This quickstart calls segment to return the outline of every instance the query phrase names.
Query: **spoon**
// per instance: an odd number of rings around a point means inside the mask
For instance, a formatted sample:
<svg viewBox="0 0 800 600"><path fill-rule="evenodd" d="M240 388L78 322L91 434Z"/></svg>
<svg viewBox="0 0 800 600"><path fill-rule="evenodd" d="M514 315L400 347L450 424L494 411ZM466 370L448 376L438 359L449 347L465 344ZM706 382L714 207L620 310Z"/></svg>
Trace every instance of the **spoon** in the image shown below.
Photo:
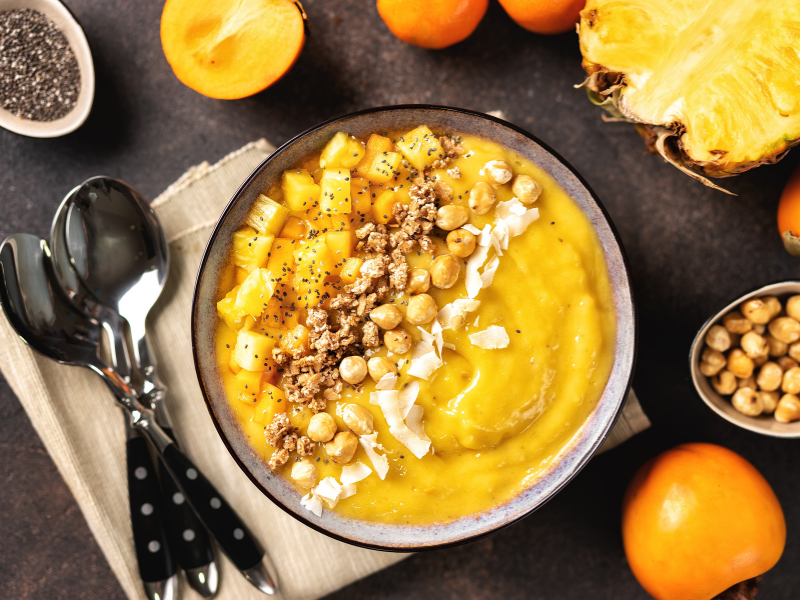
<svg viewBox="0 0 800 600"><path fill-rule="evenodd" d="M162 504L167 514L167 521L172 532L172 547L177 554L177 560L189 585L205 599L216 595L219 578L209 534L190 506L183 502L178 485L170 477L166 468L159 463L161 475ZM79 192L83 186L77 186L65 197L56 213L51 230L51 239L54 267L58 280L74 304L102 320L110 338L121 345L117 352L111 352L111 363L116 366L116 357L121 356L127 361L128 355L122 319L116 311L98 302L89 292L73 268L67 248L67 217L73 196ZM161 390L151 385L141 400L146 402L150 401L158 423L171 438L175 439L166 412L159 401L154 407L152 400L161 398ZM127 443L128 450L137 443L130 434ZM137 516L137 504L132 500L132 515ZM76 219L72 225L80 224Z"/></svg>
<svg viewBox="0 0 800 600"><path fill-rule="evenodd" d="M156 421L153 409L140 403L131 387L98 355L99 329L96 322L76 309L56 281L49 247L43 239L27 234L14 234L0 246L0 301L10 323L22 340L39 353L62 364L85 367L99 375L114 394L119 404L128 414L131 425L146 436L180 487L182 494L237 566L250 562L247 568L250 582L263 591L268 588L274 594L276 588L262 560L264 553L244 524L229 505L197 468L177 447Z"/></svg>
<svg viewBox="0 0 800 600"><path fill-rule="evenodd" d="M169 421L163 403L166 388L158 381L155 362L146 338L146 317L159 296L166 280L168 267L168 247L164 233L153 210L142 196L124 182L105 177L95 177L84 182L69 198L70 205L66 216L66 243L71 264L78 278L98 303L117 313L129 326L135 362L143 377L143 395L147 396L160 424L169 427ZM275 594L276 585L265 567L263 550L258 556L241 554L241 537L231 540L228 532L222 537L214 536L221 548L250 583L266 594ZM201 518L213 535L215 529L200 511ZM249 535L246 529L241 528L234 535ZM254 538L248 544L259 547Z"/></svg>

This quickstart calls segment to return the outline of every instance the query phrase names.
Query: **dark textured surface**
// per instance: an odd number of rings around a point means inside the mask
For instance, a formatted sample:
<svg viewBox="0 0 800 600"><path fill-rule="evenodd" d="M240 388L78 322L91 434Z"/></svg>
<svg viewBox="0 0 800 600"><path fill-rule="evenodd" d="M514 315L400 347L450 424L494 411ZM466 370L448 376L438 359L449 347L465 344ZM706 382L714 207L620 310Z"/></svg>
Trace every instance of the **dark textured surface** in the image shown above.
<svg viewBox="0 0 800 600"><path fill-rule="evenodd" d="M150 0L70 0L69 5L84 27L96 60L98 90L93 114L79 131L57 140L28 139L0 130L0 237L19 230L46 236L57 202L70 188L91 175L104 174L125 179L152 199L192 164L216 159L261 135L278 144L321 120L367 106L408 102L431 102L484 110L503 110L509 120L535 133L576 167L604 201L628 250L640 314L641 347L634 385L655 427L591 463L568 488L540 511L519 524L484 541L456 549L418 555L330 597L338 599L472 598L634 600L647 598L625 564L619 532L619 506L626 482L643 460L677 443L694 440L721 443L750 459L772 483L786 511L789 539L783 560L764 579L759 597L778 600L797 598L800 584L795 565L800 561L800 482L796 465L797 442L768 439L735 428L713 415L697 397L689 381L686 356L694 333L708 314L737 294L769 281L797 276L800 265L784 253L773 222L780 189L800 157L798 150L776 166L764 167L722 183L740 195L736 199L704 188L654 157L643 155L643 144L630 125L602 123L599 112L573 84L583 80L576 36L538 37L515 26L495 2L474 36L446 51L430 52L404 45L387 33L370 0L305 0L314 32L295 68L276 86L253 98L233 103L206 99L178 84L163 57L159 41L160 3ZM123 598L122 593L57 472L8 386L0 381L0 593L3 598Z"/></svg>

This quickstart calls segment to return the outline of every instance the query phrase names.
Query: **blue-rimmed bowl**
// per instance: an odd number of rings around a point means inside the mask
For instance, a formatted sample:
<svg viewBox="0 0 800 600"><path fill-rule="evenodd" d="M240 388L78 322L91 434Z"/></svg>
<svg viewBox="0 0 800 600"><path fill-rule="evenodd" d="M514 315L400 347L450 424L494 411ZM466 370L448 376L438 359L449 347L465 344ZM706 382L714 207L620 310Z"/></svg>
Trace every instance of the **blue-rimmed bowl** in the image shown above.
<svg viewBox="0 0 800 600"><path fill-rule="evenodd" d="M285 511L309 526L336 539L359 546L389 551L408 551L437 548L467 542L492 533L525 517L549 500L577 474L597 451L613 426L626 398L634 366L637 334L635 312L627 265L619 239L602 205L580 175L548 147L528 133L502 120L475 111L427 105L405 105L369 109L343 116L318 125L284 144L255 169L236 192L220 218L209 240L198 274L193 303L192 322L193 350L198 377L210 414L224 442L238 464L260 490ZM605 389L596 406L573 439L536 482L512 499L487 511L442 524L424 525L389 525L347 518L327 510L318 518L300 505L301 494L288 481L273 473L251 447L226 399L216 360L214 340L217 321L216 305L220 275L229 258L232 233L240 228L257 195L278 181L283 171L294 167L310 154L319 152L335 132L343 130L362 138L376 132L400 129L411 129L421 124L434 128L478 136L495 141L531 160L555 179L585 213L595 227L604 255L612 288L617 328L612 371Z"/></svg>

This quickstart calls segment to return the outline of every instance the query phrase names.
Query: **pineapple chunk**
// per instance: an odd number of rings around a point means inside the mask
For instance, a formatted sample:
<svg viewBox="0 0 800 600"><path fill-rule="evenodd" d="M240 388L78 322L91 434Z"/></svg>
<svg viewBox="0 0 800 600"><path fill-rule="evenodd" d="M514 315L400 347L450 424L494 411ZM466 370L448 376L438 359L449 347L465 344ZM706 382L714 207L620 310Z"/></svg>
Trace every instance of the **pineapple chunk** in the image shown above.
<svg viewBox="0 0 800 600"><path fill-rule="evenodd" d="M351 219L351 228L356 229L362 226L363 224L372 220L371 212L372 198L369 186L369 181L362 177L353 177L351 180L351 199L352 211L350 215Z"/></svg>
<svg viewBox="0 0 800 600"><path fill-rule="evenodd" d="M320 186L315 183L310 173L306 170L291 170L283 172L282 182L282 186L285 202L291 211L301 212L306 210L318 202L320 194Z"/></svg>
<svg viewBox="0 0 800 600"><path fill-rule="evenodd" d="M411 165L419 171L423 171L427 167L431 165L434 161L445 158L445 153L440 144L438 138L428 127L423 125L409 132L400 139L396 144L397 148L401 151Z"/></svg>
<svg viewBox="0 0 800 600"><path fill-rule="evenodd" d="M238 400L247 403L254 403L258 401L262 382L263 372L259 371L250 371L245 369L241 369L234 378L234 383Z"/></svg>
<svg viewBox="0 0 800 600"><path fill-rule="evenodd" d="M274 297L269 302L267 308L261 316L260 327L267 327L271 329L277 329L279 337L286 330L290 329L299 323L298 312L291 311L282 306L280 300Z"/></svg>
<svg viewBox="0 0 800 600"><path fill-rule="evenodd" d="M295 260L297 268L294 280L294 287L297 292L301 308L308 308L317 306L323 299L323 291L325 278L333 273L333 267L336 262L323 240L316 240L295 251Z"/></svg>
<svg viewBox="0 0 800 600"><path fill-rule="evenodd" d="M337 263L341 263L343 259L351 257L355 243L355 237L352 231L347 230L327 233L325 237L325 241L327 246Z"/></svg>
<svg viewBox="0 0 800 600"><path fill-rule="evenodd" d="M245 220L246 224L252 227L261 233L269 233L276 237L279 234L287 220L289 215L289 210L284 206L272 200L263 194L260 194L253 205Z"/></svg>
<svg viewBox="0 0 800 600"><path fill-rule="evenodd" d="M255 331L239 331L237 335L237 341L232 355L235 361L242 369L250 371L264 371L269 367L268 359L271 359L271 353L276 343L275 339L269 337Z"/></svg>
<svg viewBox="0 0 800 600"><path fill-rule="evenodd" d="M395 191L387 190L380 194L372 207L372 212L374 221L381 224L386 224L394 220L393 207L397 202Z"/></svg>
<svg viewBox="0 0 800 600"><path fill-rule="evenodd" d="M218 315L230 329L237 330L241 328L244 323L246 313L235 304L237 296L241 286L237 285L221 300L217 304Z"/></svg>
<svg viewBox="0 0 800 600"><path fill-rule="evenodd" d="M233 351L232 350L228 361L228 365L230 369L234 374L238 374L241 370L241 367L236 363Z"/></svg>
<svg viewBox="0 0 800 600"><path fill-rule="evenodd" d="M263 383L261 387L260 398L255 407L254 415L252 420L260 425L269 425L276 414L286 412L288 404L283 391L270 383Z"/></svg>
<svg viewBox="0 0 800 600"><path fill-rule="evenodd" d="M233 233L232 240L234 264L238 267L242 267L249 272L256 268L262 268L266 266L270 250L273 244L274 236L270 234L258 234L252 227L246 227Z"/></svg>
<svg viewBox="0 0 800 600"><path fill-rule="evenodd" d="M304 325L297 325L291 330L283 335L279 344L280 348L291 354L297 350L302 350L303 352L307 352L309 348L309 331Z"/></svg>
<svg viewBox="0 0 800 600"><path fill-rule="evenodd" d="M347 284L352 284L358 279L361 266L363 262L362 258L353 257L351 258L346 258L339 274L341 281Z"/></svg>
<svg viewBox="0 0 800 600"><path fill-rule="evenodd" d="M258 268L253 270L243 284L239 287L235 302L235 306L246 314L256 318L260 316L274 292L275 287L275 283L271 278L270 270L263 268Z"/></svg>
<svg viewBox="0 0 800 600"><path fill-rule="evenodd" d="M290 216L280 233L278 237L281 238L288 238L296 240L301 240L306 238L306 222L295 216Z"/></svg>
<svg viewBox="0 0 800 600"><path fill-rule="evenodd" d="M403 158L401 154L394 152L383 152L376 156L369 170L366 175L367 179L374 183L385 183L393 179L398 172L401 166Z"/></svg>
<svg viewBox="0 0 800 600"><path fill-rule="evenodd" d="M323 214L328 215L339 213L346 214L351 212L351 193L350 182L351 176L350 171L345 169L333 170L325 169L320 182L321 193L320 202L320 208Z"/></svg>
<svg viewBox="0 0 800 600"><path fill-rule="evenodd" d="M249 275L249 271L241 267L235 267L234 279L236 285L241 285L246 279Z"/></svg>
<svg viewBox="0 0 800 600"><path fill-rule="evenodd" d="M356 172L357 176L366 177L371 168L374 161L378 154L394 150L394 145L389 138L375 134L372 134L367 142L365 154L356 168Z"/></svg>
<svg viewBox="0 0 800 600"><path fill-rule="evenodd" d="M270 253L269 259L266 267L270 272L270 279L276 283L283 282L292 277L295 267L293 252L297 245L295 240L283 238L276 238Z"/></svg>
<svg viewBox="0 0 800 600"><path fill-rule="evenodd" d="M315 206L307 211L305 220L310 233L308 237L312 238L316 237L319 233L323 233L333 229L333 224L329 216L323 213L319 206Z"/></svg>
<svg viewBox="0 0 800 600"><path fill-rule="evenodd" d="M320 166L324 169L351 169L358 164L365 152L365 149L362 143L343 132L338 132L328 143L322 152L320 159Z"/></svg>

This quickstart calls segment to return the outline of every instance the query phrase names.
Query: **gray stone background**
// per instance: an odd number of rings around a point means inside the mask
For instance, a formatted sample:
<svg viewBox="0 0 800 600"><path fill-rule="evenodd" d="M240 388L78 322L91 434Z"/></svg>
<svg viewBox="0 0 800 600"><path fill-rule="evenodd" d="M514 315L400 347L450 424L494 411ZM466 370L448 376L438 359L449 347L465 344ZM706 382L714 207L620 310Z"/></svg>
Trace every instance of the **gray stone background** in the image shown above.
<svg viewBox="0 0 800 600"><path fill-rule="evenodd" d="M645 155L643 144L631 125L603 123L599 112L574 85L583 79L577 35L541 37L515 26L495 1L472 38L444 51L427 51L406 45L389 34L371 0L308 0L304 2L313 31L296 66L282 81L255 97L234 102L206 99L180 84L169 69L160 47L159 24L162 3L154 0L66 0L84 28L93 50L98 79L94 111L80 131L56 140L27 139L0 129L0 238L18 230L47 236L52 215L64 193L89 176L103 174L125 179L152 199L193 164L216 159L262 135L277 145L321 121L354 110L378 105L427 102L486 111L503 110L508 120L536 134L579 170L603 201L617 227L629 255L641 322L640 351L634 385L654 427L591 463L561 494L522 522L483 541L453 549L420 554L329 597L333 599L549 599L647 599L626 565L620 537L620 505L624 488L637 467L654 454L684 441L705 441L723 444L751 460L772 484L786 511L789 538L783 559L764 580L760 597L776 600L798 598L800 550L798 442L769 439L737 429L712 414L695 394L688 376L687 355L691 338L707 316L737 295L762 284L796 276L800 265L783 251L774 220L780 190L800 158L800 149L776 166L763 167L722 183L739 196L730 197L703 187L654 156ZM124 598L73 499L8 385L0 378L0 597L12 599Z"/></svg>

